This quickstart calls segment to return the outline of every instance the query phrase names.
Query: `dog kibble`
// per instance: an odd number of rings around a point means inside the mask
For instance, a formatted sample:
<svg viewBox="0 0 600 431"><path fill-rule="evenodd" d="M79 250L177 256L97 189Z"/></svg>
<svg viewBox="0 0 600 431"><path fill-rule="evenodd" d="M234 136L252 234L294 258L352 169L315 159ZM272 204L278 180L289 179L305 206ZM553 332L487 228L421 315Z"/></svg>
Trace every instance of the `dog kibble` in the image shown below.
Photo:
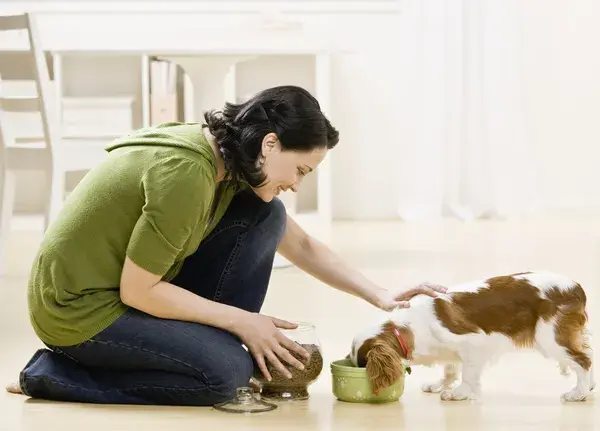
<svg viewBox="0 0 600 431"><path fill-rule="evenodd" d="M266 380L259 368L255 367L254 374L254 378L260 381L262 386L262 396L274 400L299 400L308 398L308 386L316 380L320 374L323 368L323 358L318 346L313 344L300 344L310 355L308 359L305 359L294 352L290 352L294 357L304 364L305 369L301 370L290 364L280 359L292 375L291 379L279 372L271 363L267 361L267 368L272 378L270 382Z"/></svg>

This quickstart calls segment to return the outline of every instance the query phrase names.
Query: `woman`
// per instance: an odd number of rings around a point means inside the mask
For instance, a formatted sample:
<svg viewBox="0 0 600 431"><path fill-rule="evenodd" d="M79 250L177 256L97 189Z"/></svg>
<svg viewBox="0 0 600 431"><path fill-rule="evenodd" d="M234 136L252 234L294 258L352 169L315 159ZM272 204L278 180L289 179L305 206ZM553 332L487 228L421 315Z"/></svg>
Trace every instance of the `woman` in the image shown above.
<svg viewBox="0 0 600 431"><path fill-rule="evenodd" d="M423 285L397 297L378 287L339 260L327 247L308 236L287 214L282 203L276 197L282 190L297 190L304 176L315 170L330 149L338 143L338 133L322 113L317 101L306 91L293 85L266 89L242 105L227 104L223 112L206 112L204 125L171 123L135 132L110 144L108 159L86 175L44 237L32 269L28 293L30 319L37 335L48 348L37 351L21 372L19 383L7 389L37 398L94 403L210 405L232 398L237 387L248 384L255 362L268 379L267 361L287 375L286 363L302 368L302 364L290 354L306 355L306 351L283 335L277 328L294 328L294 324L260 314L276 251L307 272L335 288L357 296L386 311L421 293L435 295L434 289Z"/></svg>

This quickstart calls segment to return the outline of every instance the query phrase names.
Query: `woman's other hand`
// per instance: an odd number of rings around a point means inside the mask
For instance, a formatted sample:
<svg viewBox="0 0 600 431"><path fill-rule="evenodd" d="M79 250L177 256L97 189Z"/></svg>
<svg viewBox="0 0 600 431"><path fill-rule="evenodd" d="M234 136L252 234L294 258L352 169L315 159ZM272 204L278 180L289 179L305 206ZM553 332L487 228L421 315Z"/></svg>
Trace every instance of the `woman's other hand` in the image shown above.
<svg viewBox="0 0 600 431"><path fill-rule="evenodd" d="M446 287L440 285L428 283L423 283L415 287L403 290L399 292L392 292L382 289L375 294L373 305L385 311L391 311L397 308L406 308L410 307L409 300L418 295L423 294L433 297L436 297L440 293L446 293L447 289Z"/></svg>
<svg viewBox="0 0 600 431"><path fill-rule="evenodd" d="M254 357L261 371L267 380L271 381L272 377L269 372L266 365L267 360L282 374L291 379L291 374L281 361L282 360L301 370L304 370L304 365L289 352L292 351L305 358L309 358L309 353L297 343L286 337L278 328L285 329L295 329L297 325L280 319L256 313L248 313L243 319L239 320L233 329L233 332L240 337L251 353Z"/></svg>

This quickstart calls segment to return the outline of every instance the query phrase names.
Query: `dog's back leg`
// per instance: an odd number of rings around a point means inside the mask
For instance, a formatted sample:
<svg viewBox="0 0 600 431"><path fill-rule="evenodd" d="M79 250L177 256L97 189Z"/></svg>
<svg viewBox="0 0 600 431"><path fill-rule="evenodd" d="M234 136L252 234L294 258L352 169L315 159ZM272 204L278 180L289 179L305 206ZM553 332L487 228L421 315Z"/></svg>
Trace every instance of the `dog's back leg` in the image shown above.
<svg viewBox="0 0 600 431"><path fill-rule="evenodd" d="M423 392L432 393L439 393L447 389L451 389L454 385L459 379L460 371L460 364L450 363L444 366L444 376L440 379L432 383L424 384L421 388Z"/></svg>
<svg viewBox="0 0 600 431"><path fill-rule="evenodd" d="M560 374L564 376L568 376L572 373L569 372L571 371L570 364L567 360L563 360L565 361L559 361L558 364Z"/></svg>
<svg viewBox="0 0 600 431"><path fill-rule="evenodd" d="M578 283L568 288L553 287L545 291L546 298L544 305L547 312L538 322L535 339L537 348L545 357L557 360L562 372L568 367L574 371L577 377L577 384L572 390L563 394L562 399L566 401L583 401L588 397L594 385L592 364L593 356L591 345L586 307L586 296L584 291Z"/></svg>

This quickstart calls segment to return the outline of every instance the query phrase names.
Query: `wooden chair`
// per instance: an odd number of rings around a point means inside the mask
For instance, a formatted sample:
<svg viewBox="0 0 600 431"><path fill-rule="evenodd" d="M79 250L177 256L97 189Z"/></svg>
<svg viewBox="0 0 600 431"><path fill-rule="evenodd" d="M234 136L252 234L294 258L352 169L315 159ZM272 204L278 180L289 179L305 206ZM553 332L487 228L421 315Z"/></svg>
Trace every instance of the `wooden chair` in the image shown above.
<svg viewBox="0 0 600 431"><path fill-rule="evenodd" d="M53 130L53 122L48 118L51 111L49 107L50 77L46 56L41 50L36 26L29 14L8 16L0 16L0 33L26 31L29 44L28 50L20 46L15 49L4 49L0 46L0 272L7 257L3 255L6 251L14 203L17 171L28 170L40 170L46 172L46 180L40 186L45 188L44 230L48 227L52 213L58 209L51 207L62 184L56 184L53 175L53 153L52 149L56 135ZM41 136L18 136L13 123L15 114L39 113L41 124ZM29 80L35 83L35 94L14 94L6 88L11 81L22 83Z"/></svg>
<svg viewBox="0 0 600 431"><path fill-rule="evenodd" d="M107 154L104 149L106 143L103 137L80 139L64 139L57 129L58 125L56 107L54 86L50 79L49 57L42 51L40 39L34 16L30 14L0 16L0 273L2 273L7 248L15 197L16 171L44 171L46 180L39 186L44 188L44 232L63 206L66 191L65 181L67 172L86 172L98 164ZM32 128L27 120L25 130L17 130L23 123L14 120L14 115L24 114L39 115ZM24 39L7 37L10 41L15 42L16 48L3 49L3 34L16 33ZM7 91L9 82L20 84L24 82L34 84L29 88L17 84L17 90Z"/></svg>

